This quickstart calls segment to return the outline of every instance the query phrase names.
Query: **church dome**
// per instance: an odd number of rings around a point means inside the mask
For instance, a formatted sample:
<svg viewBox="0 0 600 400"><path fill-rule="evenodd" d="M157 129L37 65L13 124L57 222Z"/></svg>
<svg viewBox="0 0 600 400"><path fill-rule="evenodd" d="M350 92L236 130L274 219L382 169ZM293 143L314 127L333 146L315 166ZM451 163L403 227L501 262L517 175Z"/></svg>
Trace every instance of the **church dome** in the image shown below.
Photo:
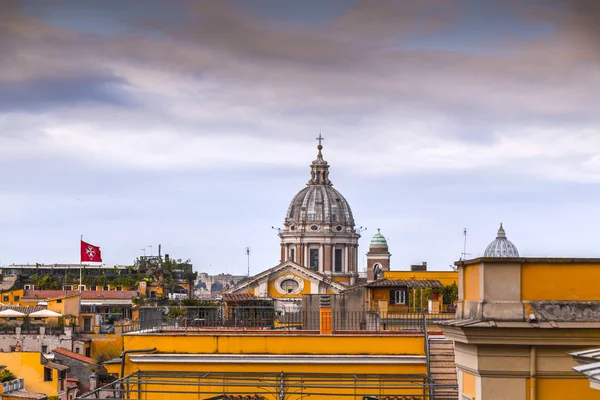
<svg viewBox="0 0 600 400"><path fill-rule="evenodd" d="M344 231L348 228L354 228L354 221L351 209L346 199L334 188L329 178L329 164L324 160L321 152L322 147L319 143L317 159L312 162L311 167L311 177L306 187L299 191L293 198L288 208L285 221L288 226L293 227L295 223L300 225L314 223L317 225L311 225L311 230L321 229L321 224L328 224L333 231Z"/></svg>
<svg viewBox="0 0 600 400"><path fill-rule="evenodd" d="M387 248L388 246L386 238L380 233L380 229L378 227L377 231L377 235L376 233L371 240L370 245L370 247L383 247Z"/></svg>
<svg viewBox="0 0 600 400"><path fill-rule="evenodd" d="M310 185L296 194L291 202L286 215L286 221L300 223L306 222L335 223L354 225L352 212L348 203L344 197L336 190L333 187L324 185Z"/></svg>
<svg viewBox="0 0 600 400"><path fill-rule="evenodd" d="M488 245L484 253L484 257L519 257L519 253L515 245L507 239L502 223L499 228L496 239Z"/></svg>

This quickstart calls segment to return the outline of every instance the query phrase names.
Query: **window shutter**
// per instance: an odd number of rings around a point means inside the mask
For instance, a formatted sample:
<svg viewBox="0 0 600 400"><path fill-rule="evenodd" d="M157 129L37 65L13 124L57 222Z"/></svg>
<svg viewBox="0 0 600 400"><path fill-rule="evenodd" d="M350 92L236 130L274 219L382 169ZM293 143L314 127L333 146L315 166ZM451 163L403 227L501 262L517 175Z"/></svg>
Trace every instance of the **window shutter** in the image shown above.
<svg viewBox="0 0 600 400"><path fill-rule="evenodd" d="M390 300L389 303L392 304L396 304L395 301L395 290L390 290L390 292L389 296Z"/></svg>

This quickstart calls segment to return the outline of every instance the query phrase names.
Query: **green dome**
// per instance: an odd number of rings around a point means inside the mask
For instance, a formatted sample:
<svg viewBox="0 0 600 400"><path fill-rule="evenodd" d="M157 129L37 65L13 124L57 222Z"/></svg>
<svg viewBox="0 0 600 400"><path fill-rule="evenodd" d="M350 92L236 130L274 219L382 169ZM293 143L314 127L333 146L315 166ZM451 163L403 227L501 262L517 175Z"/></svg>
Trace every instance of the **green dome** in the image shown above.
<svg viewBox="0 0 600 400"><path fill-rule="evenodd" d="M378 232L373 237L370 243L370 247L388 247L388 245L385 237L380 233L380 229L378 227Z"/></svg>

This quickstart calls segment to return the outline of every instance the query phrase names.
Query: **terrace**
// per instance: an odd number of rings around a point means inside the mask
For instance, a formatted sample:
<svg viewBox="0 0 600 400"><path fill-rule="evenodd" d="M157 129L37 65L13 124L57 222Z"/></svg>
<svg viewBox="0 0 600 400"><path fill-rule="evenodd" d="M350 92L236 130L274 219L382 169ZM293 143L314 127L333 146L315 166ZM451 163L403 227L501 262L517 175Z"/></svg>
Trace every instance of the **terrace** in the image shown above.
<svg viewBox="0 0 600 400"><path fill-rule="evenodd" d="M310 309L301 307L294 311L278 310L272 305L249 306L243 305L229 305L224 302L206 306L179 307L141 307L139 311L139 319L123 327L123 333L138 331L173 332L213 331L254 332L274 332L313 333L325 330L334 333L371 333L387 332L406 333L423 332L426 328L431 330L437 321L455 318L453 313L428 313L423 311L413 312L391 311L387 309L370 308L369 310L350 308L322 308Z"/></svg>

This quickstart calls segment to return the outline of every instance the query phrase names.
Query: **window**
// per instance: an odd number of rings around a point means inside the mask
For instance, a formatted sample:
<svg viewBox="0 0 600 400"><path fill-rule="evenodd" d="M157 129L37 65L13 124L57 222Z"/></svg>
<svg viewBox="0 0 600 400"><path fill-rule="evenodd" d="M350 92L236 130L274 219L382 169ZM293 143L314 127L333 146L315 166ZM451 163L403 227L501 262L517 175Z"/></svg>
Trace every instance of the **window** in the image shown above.
<svg viewBox="0 0 600 400"><path fill-rule="evenodd" d="M48 348L47 345L42 345L41 348L41 350L43 354L47 354L48 350L47 352Z"/></svg>
<svg viewBox="0 0 600 400"><path fill-rule="evenodd" d="M121 286L117 286L116 289L117 291L121 291L122 290Z"/></svg>
<svg viewBox="0 0 600 400"><path fill-rule="evenodd" d="M9 300L9 296L8 295L4 295L3 297L3 301L6 302L10 301Z"/></svg>
<svg viewBox="0 0 600 400"><path fill-rule="evenodd" d="M44 368L44 381L52 381L52 369L45 367Z"/></svg>
<svg viewBox="0 0 600 400"><path fill-rule="evenodd" d="M295 249L292 248L290 251L290 259L291 261L295 261Z"/></svg>
<svg viewBox="0 0 600 400"><path fill-rule="evenodd" d="M335 249L335 258L334 271L337 272L342 272L342 249Z"/></svg>
<svg viewBox="0 0 600 400"><path fill-rule="evenodd" d="M79 285L78 288L78 290L82 291L85 290L85 286L83 285Z"/></svg>
<svg viewBox="0 0 600 400"><path fill-rule="evenodd" d="M110 290L109 287L110 286L104 286L103 289L103 291L107 291Z"/></svg>
<svg viewBox="0 0 600 400"><path fill-rule="evenodd" d="M94 285L91 285L90 288L91 291L96 291L97 289L98 288Z"/></svg>
<svg viewBox="0 0 600 400"><path fill-rule="evenodd" d="M20 297L19 295L15 295L14 297L14 301L16 302L20 301Z"/></svg>
<svg viewBox="0 0 600 400"><path fill-rule="evenodd" d="M61 304L62 303L62 299L58 299L57 302L57 304Z"/></svg>
<svg viewBox="0 0 600 400"><path fill-rule="evenodd" d="M87 357L91 357L91 347L86 347L85 350L85 356Z"/></svg>
<svg viewBox="0 0 600 400"><path fill-rule="evenodd" d="M152 299L156 299L157 297L157 292L155 291L151 291L150 294L150 298Z"/></svg>
<svg viewBox="0 0 600 400"><path fill-rule="evenodd" d="M24 285L24 289L26 290L30 290L31 288L31 286L29 285Z"/></svg>
<svg viewBox="0 0 600 400"><path fill-rule="evenodd" d="M78 347L75 348L75 353L79 354L80 352L80 348Z"/></svg>
<svg viewBox="0 0 600 400"><path fill-rule="evenodd" d="M287 279L281 282L281 287L284 292L288 293L292 293L298 289L299 288L299 284L296 280L292 279Z"/></svg>
<svg viewBox="0 0 600 400"><path fill-rule="evenodd" d="M310 249L310 269L315 270L313 271L318 271L319 267L319 249Z"/></svg>
<svg viewBox="0 0 600 400"><path fill-rule="evenodd" d="M72 287L68 285L63 285L63 290L67 291L68 290L72 290Z"/></svg>
<svg viewBox="0 0 600 400"><path fill-rule="evenodd" d="M407 303L407 294L406 290L391 290L390 293L390 304L394 304L403 305Z"/></svg>

